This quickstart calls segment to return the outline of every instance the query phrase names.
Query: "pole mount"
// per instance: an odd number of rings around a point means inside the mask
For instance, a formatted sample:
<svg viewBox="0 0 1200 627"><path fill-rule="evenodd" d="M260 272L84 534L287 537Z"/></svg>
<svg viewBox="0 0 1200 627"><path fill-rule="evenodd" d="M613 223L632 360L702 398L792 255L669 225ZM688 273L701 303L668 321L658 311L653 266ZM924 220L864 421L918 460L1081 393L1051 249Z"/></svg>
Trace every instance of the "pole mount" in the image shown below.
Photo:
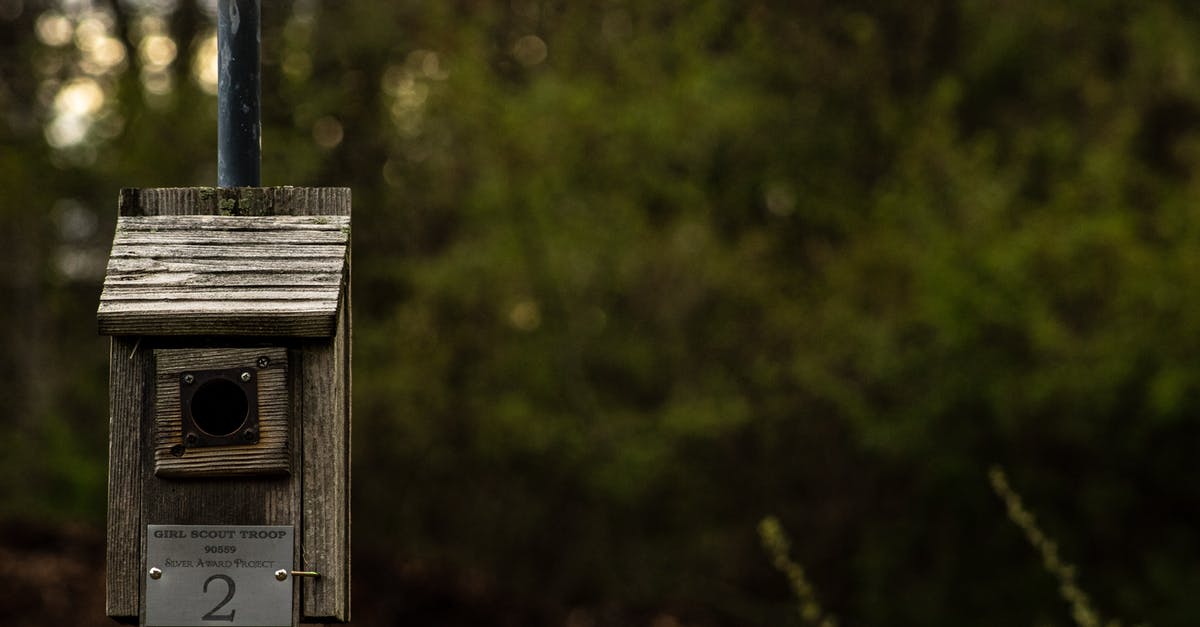
<svg viewBox="0 0 1200 627"><path fill-rule="evenodd" d="M218 187L259 187L261 183L260 165L261 159L261 120L260 111L261 91L260 32L260 0L218 0Z"/></svg>

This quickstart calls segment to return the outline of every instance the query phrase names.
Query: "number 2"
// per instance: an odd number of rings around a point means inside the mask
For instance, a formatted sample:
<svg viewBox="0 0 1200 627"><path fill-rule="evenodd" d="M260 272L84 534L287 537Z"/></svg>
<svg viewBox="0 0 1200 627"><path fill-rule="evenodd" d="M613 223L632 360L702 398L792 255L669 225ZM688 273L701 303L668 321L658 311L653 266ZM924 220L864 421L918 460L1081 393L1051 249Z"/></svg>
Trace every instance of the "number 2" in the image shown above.
<svg viewBox="0 0 1200 627"><path fill-rule="evenodd" d="M233 622L236 609L230 611L226 614L217 614L215 613L229 603L234 597L236 588L234 580L228 576L223 574L215 574L206 579L203 586L203 592L206 594L210 583L214 580L221 580L225 582L227 586L227 593L224 599L206 614L202 616L202 620L224 621Z"/></svg>

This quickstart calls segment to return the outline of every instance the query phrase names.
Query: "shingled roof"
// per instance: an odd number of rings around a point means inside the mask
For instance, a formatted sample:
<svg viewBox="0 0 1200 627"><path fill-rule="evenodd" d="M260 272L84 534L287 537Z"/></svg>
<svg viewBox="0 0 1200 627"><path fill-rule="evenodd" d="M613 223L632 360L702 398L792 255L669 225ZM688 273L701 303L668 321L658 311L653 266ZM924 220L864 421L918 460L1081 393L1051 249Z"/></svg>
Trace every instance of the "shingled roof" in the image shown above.
<svg viewBox="0 0 1200 627"><path fill-rule="evenodd" d="M98 312L99 332L108 335L234 335L321 337L334 336L343 287L347 279L349 216L235 216L181 215L173 216L119 216Z"/></svg>

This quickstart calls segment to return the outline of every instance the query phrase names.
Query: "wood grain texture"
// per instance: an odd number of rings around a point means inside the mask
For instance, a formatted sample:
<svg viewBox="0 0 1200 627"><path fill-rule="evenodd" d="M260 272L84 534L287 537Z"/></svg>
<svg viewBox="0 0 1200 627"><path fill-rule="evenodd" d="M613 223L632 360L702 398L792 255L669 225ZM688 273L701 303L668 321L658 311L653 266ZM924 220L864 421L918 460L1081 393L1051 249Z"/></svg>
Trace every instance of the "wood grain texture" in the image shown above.
<svg viewBox="0 0 1200 627"><path fill-rule="evenodd" d="M344 280L349 234L349 216L256 216L167 215L119 217L98 312L100 333L112 335L248 335L326 337L333 335Z"/></svg>
<svg viewBox="0 0 1200 627"><path fill-rule="evenodd" d="M301 556L305 567L322 572L322 578L303 580L304 617L309 620L344 622L349 620L350 549L349 438L349 350L348 324L340 324L333 342L306 342L300 356L306 384L301 399L303 410L303 480L306 487L303 498L304 520L304 542ZM348 313L343 313L343 321L348 323Z"/></svg>
<svg viewBox="0 0 1200 627"><path fill-rule="evenodd" d="M290 402L286 348L276 347L257 349L156 349L156 408L154 445L155 449L155 474L163 478L272 476L290 474ZM182 444L182 409L180 403L180 377L184 372L245 368L256 373L259 439L255 444L190 448L181 456L172 455L172 448ZM259 357L269 358L269 366L263 370L257 367Z"/></svg>
<svg viewBox="0 0 1200 627"><path fill-rule="evenodd" d="M327 260L260 260L242 262L230 261L222 265L223 273L210 273L216 276L242 274L259 274L265 276L280 276L281 281L297 280L289 274L304 273L337 274L338 261ZM138 273L153 275L165 272L183 272L193 274L201 274L211 266L203 261L139 259L119 259L110 260L107 270L114 275L136 275L130 278L145 278L136 276ZM224 281L238 280L242 278L235 276L226 276Z"/></svg>
<svg viewBox="0 0 1200 627"><path fill-rule="evenodd" d="M122 189L120 195L119 216L198 215L255 216L307 215L312 216L349 216L351 212L351 193L349 188L332 188L284 187L261 188L170 188Z"/></svg>
<svg viewBox="0 0 1200 627"><path fill-rule="evenodd" d="M333 312L326 309L308 309L281 314L275 310L247 305L243 302L238 304L242 309L237 313L224 312L215 307L179 308L164 307L154 311L143 311L130 307L126 308L123 324L106 327L103 332L115 335L127 335L135 329L155 329L154 335L215 335L320 337L327 333L331 326L322 319ZM187 315L186 321L173 317L177 315Z"/></svg>
<svg viewBox="0 0 1200 627"><path fill-rule="evenodd" d="M219 256L224 272L207 272L211 258L168 259L113 256L106 281L113 306L131 306L132 315L155 317L151 327L135 318L125 329L130 337L114 337L112 417L114 440L125 434L124 443L111 443L109 522L109 614L121 620L135 623L142 608L146 524L279 524L296 526L297 565L316 568L324 577L296 582L295 622L342 622L350 620L350 511L350 308L349 239L347 234L344 257L307 257ZM291 477L163 479L151 473L155 459L156 409L159 393L154 384L155 350L169 363L169 349L204 348L204 354L219 355L223 349L261 351L270 346L287 348L287 381L292 419L288 423ZM272 229L256 226L253 221L229 221L240 216L350 216L350 191L345 188L222 188L122 189L118 214L127 218L166 216L210 216L184 228L153 229L150 222L128 221L122 246L196 252L192 247L229 245L223 232L232 231L242 241L271 246L296 246L295 232L314 232L313 246L336 244L328 239L346 231L337 220L277 221ZM290 320L277 319L268 325L247 314L242 321L216 311L203 311L203 323L171 323L172 315L155 315L137 307L137 288L158 288L162 303L204 303L232 285L246 292L263 292L269 300L288 294L289 306L323 300L311 296L332 286L342 292L325 329L302 321L313 319L312 311L302 310ZM134 353L133 364L117 363L117 353ZM257 299L245 298L234 302L238 308Z"/></svg>
<svg viewBox="0 0 1200 627"><path fill-rule="evenodd" d="M201 275L188 270L170 271L161 270L152 274L143 273L113 276L109 282L110 288L116 293L126 286L153 285L159 286L162 291L188 284L189 289L200 289L208 287L221 287L233 282L246 287L299 288L320 285L338 285L342 279L341 275L335 272L309 272L299 271L296 267L297 263L282 264L289 272L280 271L271 273L232 272L228 275L219 274ZM320 269L323 264L310 264Z"/></svg>
<svg viewBox="0 0 1200 627"><path fill-rule="evenodd" d="M113 338L110 350L110 408L107 537L106 550L106 614L119 622L136 624L139 610L141 561L137 550L142 528L142 468L140 419L143 413L145 383L151 371L151 355L130 338Z"/></svg>
<svg viewBox="0 0 1200 627"><path fill-rule="evenodd" d="M270 244L242 241L193 244L131 244L115 243L110 254L110 258L143 258L160 259L197 260L242 259L246 260L267 259L318 259L327 258L340 259L344 254L344 245L313 244ZM214 272L220 272L220 263L214 263Z"/></svg>
<svg viewBox="0 0 1200 627"><path fill-rule="evenodd" d="M314 233L317 243L343 243L345 239L336 233L343 230L347 222L343 216L303 215L288 215L284 216L263 216L259 219L249 220L236 216L200 215L177 216L178 220L164 220L162 216L121 216L120 222L126 226L127 236L131 238L146 237L176 238L181 237L209 237L213 238L228 237L228 232L256 233L263 238L281 238L285 240L295 239L299 232L305 236L305 242Z"/></svg>
<svg viewBox="0 0 1200 627"><path fill-rule="evenodd" d="M302 502L304 524L301 563L322 573L320 579L304 578L301 583L302 619L307 622L345 623L351 621L351 512L350 508L351 464L351 288L351 251L348 245L345 261L345 290L333 341L305 340L300 347L300 365L304 387L298 391L298 401L303 408L302 475L304 487ZM314 215L343 215L350 218L350 195L311 188L283 188L276 194L277 202L295 208L299 202L304 208L296 212Z"/></svg>

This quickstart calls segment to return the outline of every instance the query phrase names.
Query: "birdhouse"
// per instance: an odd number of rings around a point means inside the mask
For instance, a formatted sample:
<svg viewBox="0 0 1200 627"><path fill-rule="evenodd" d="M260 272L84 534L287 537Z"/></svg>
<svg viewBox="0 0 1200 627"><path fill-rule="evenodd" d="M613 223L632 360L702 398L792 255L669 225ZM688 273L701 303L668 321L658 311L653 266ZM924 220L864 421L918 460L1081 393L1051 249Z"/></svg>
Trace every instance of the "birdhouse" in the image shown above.
<svg viewBox="0 0 1200 627"><path fill-rule="evenodd" d="M99 332L111 336L107 588L107 613L118 621L148 625L294 625L300 622L346 622L349 618L350 242L350 191L346 188L230 188L129 189L121 191L117 225L98 310Z"/></svg>

